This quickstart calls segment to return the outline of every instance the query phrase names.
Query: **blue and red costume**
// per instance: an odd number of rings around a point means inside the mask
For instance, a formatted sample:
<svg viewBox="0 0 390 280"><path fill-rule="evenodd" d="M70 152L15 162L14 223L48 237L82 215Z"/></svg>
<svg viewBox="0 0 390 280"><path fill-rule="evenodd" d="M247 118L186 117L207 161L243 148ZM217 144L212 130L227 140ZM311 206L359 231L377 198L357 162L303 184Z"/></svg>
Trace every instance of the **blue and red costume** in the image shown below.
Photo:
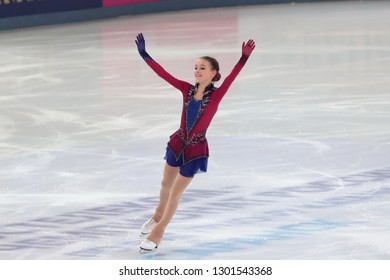
<svg viewBox="0 0 390 280"><path fill-rule="evenodd" d="M211 84L207 87L202 100L197 100L193 97L197 89L197 85L193 85L185 81L180 80L172 76L145 51L145 42L142 34L139 34L136 41L139 52L145 61L155 73L181 92L183 97L183 106L180 127L176 132L171 135L168 143L167 156L166 156L168 164L175 166L187 167L186 171L179 173L186 177L193 177L194 174L200 171L207 172L207 159L209 156L209 149L206 134L208 128L212 120L218 109L219 104L233 82L244 66L250 54L243 53L241 57L230 73L218 88ZM172 155L173 155L176 162L172 162Z"/></svg>

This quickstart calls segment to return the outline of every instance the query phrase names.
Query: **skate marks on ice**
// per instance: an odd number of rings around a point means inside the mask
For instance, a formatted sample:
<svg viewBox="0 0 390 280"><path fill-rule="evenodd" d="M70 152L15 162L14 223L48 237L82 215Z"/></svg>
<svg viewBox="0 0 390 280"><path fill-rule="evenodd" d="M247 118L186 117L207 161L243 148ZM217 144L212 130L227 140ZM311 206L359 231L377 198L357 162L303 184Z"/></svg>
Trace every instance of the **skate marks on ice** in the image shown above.
<svg viewBox="0 0 390 280"><path fill-rule="evenodd" d="M245 191L243 187L227 187L219 190L189 188L185 193L178 211L168 228L164 239L161 243L158 250L147 254L139 254L139 245L146 236L140 236L139 228L148 219L157 202L157 198L141 198L129 197L130 201L120 201L110 204L38 217L17 222L0 224L0 259L231 259L250 258L254 259L335 258L390 258L390 249L385 240L389 223L385 220L390 191L390 167L382 169L367 171L342 177L332 180L328 179L310 182L299 186L281 187L271 186L267 189ZM376 236L376 240L368 239L372 234Z"/></svg>
<svg viewBox="0 0 390 280"><path fill-rule="evenodd" d="M211 258L260 259L268 258L277 259L328 258L339 259L390 258L390 246L385 245L388 223L385 218L389 207L387 203L390 195L390 167L382 169L367 171L337 178L310 182L296 187L272 187L268 190L253 192L246 192L241 188L229 188L223 193L202 193L201 195L187 194L187 197L195 196L198 200L182 214L178 213L179 217L175 226L182 231L175 235L174 241L165 245L168 249L172 243L176 249L171 249L175 255L193 259ZM374 241L369 237L374 233L378 240ZM204 201L203 205L197 205L200 201ZM191 203L187 200L187 207Z"/></svg>
<svg viewBox="0 0 390 280"><path fill-rule="evenodd" d="M0 247L0 259L18 259L22 258L33 259L37 258L40 259L69 259L110 258L110 254L114 252L129 252L135 248L142 240L139 233L139 225L147 216L137 216L142 214L143 209L154 205L155 201L146 199L142 199L142 205L134 202L122 202L90 208L84 210L67 212L55 215L49 215L21 222L1 225L0 236L2 241Z"/></svg>

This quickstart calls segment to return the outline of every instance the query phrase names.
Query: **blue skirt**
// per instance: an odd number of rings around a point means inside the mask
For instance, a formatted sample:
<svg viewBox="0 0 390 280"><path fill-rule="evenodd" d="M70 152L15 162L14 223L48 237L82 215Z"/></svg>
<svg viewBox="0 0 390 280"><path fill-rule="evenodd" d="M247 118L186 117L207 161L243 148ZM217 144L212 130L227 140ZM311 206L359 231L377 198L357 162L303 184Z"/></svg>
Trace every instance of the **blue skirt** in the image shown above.
<svg viewBox="0 0 390 280"><path fill-rule="evenodd" d="M206 157L196 159L189 162L185 164L183 164L183 157L182 153L177 161L176 158L174 154L171 149L168 147L166 149L166 154L164 158L165 159L166 159L167 164L173 167L180 167L180 173L182 176L192 178L196 174L202 172L207 172L207 168L208 158Z"/></svg>

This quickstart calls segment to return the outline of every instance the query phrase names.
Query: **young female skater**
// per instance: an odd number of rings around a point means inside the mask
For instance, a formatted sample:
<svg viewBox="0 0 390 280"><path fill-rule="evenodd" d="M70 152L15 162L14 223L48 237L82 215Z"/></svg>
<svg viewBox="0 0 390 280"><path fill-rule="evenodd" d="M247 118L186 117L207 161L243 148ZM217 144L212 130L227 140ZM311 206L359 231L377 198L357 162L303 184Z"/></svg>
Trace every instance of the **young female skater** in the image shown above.
<svg viewBox="0 0 390 280"><path fill-rule="evenodd" d="M166 228L175 213L184 190L191 182L196 172L207 172L207 161L209 154L206 132L218 108L220 102L248 59L255 47L255 43L252 39L242 43L242 56L218 89L213 84L220 79L219 64L214 58L206 56L196 60L194 73L195 79L195 85L177 79L164 70L146 51L144 38L141 32L135 41L140 55L155 73L181 92L183 96L183 105L180 128L170 137L166 151L166 161L161 186L159 202L152 218L142 225L141 234L151 234L140 245L141 250L150 251L157 249Z"/></svg>

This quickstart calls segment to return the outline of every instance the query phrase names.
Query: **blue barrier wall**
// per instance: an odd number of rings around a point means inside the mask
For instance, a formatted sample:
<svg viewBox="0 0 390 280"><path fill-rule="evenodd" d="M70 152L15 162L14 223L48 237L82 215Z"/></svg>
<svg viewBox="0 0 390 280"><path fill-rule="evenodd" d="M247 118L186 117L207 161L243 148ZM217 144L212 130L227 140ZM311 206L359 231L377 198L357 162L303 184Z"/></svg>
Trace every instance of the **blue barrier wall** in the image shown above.
<svg viewBox="0 0 390 280"><path fill-rule="evenodd" d="M0 0L0 30L35 26L40 25L55 24L93 20L128 15L136 15L140 14L193 9L208 8L262 4L273 4L307 2L320 2L326 0L211 0L113 0L15 0ZM361 1L359 0L343 0L346 1ZM339 0L327 0L330 1L341 1Z"/></svg>
<svg viewBox="0 0 390 280"><path fill-rule="evenodd" d="M90 0L86 1L74 0L30 0L0 0L0 18L21 16L54 12L63 11L79 10L93 8L101 7L101 0Z"/></svg>

